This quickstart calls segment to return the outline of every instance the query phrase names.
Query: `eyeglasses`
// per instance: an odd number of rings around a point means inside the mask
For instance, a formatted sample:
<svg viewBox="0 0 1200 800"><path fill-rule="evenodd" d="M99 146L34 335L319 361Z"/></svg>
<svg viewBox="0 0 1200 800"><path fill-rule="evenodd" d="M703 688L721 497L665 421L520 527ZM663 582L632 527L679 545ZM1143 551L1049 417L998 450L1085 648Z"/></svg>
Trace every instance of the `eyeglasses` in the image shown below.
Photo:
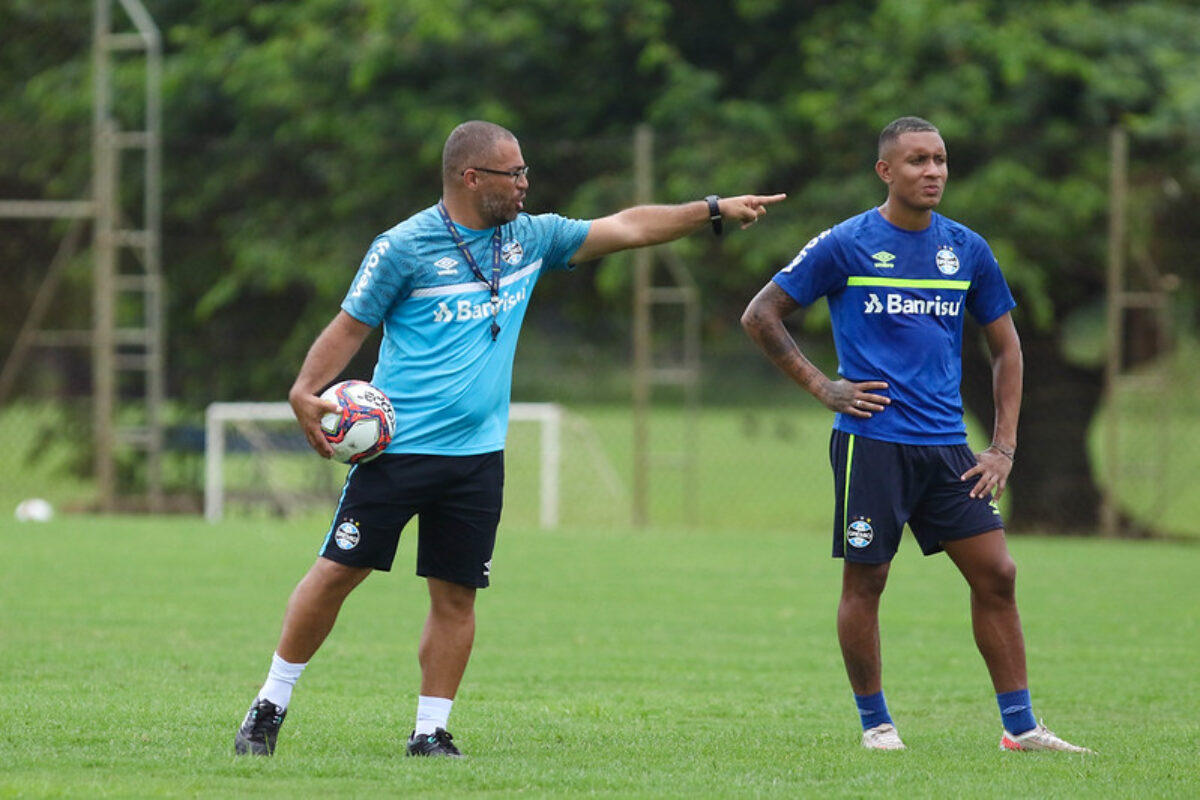
<svg viewBox="0 0 1200 800"><path fill-rule="evenodd" d="M530 169L527 165L508 170L499 170L481 167L469 167L460 174L464 174L468 170L473 170L486 173L506 176L515 181L522 177L527 175Z"/></svg>

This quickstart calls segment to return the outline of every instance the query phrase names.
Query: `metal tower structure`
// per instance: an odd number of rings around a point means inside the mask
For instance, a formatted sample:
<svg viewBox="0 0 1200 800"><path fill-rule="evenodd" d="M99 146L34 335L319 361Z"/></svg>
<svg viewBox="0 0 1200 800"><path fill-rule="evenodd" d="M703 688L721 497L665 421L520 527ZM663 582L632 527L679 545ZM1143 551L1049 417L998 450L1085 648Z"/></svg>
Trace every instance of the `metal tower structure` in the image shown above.
<svg viewBox="0 0 1200 800"><path fill-rule="evenodd" d="M632 522L639 527L649 523L649 498L652 466L672 467L681 471L685 521L694 522L696 513L698 492L696 480L700 375L700 309L699 290L686 266L665 246L634 250L633 337L634 362L633 377L634 444ZM674 386L682 390L683 402L682 439L677 450L656 449L649 429L654 386ZM636 128L634 144L635 199L637 204L653 203L653 134L650 126L642 124ZM655 309L672 307L682 309L681 341L677 342L667 363L655 361ZM654 266L657 257L665 264L670 284L655 284Z"/></svg>
<svg viewBox="0 0 1200 800"><path fill-rule="evenodd" d="M162 47L160 33L140 0L119 0L135 32L116 32L113 25L114 0L95 0L93 60L94 79L93 184L95 214L93 245L95 254L93 327L95 470L101 504L107 511L115 508L118 489L116 469L118 448L124 445L145 454L147 500L151 510L161 510L163 430L161 414L165 390L164 296L161 263L161 97ZM122 120L115 105L113 74L116 60L125 52L140 58L145 74L140 119ZM141 161L141 209L128 215L121 212L126 180L126 153ZM118 396L122 405L138 406L135 413L118 417Z"/></svg>
<svg viewBox="0 0 1200 800"><path fill-rule="evenodd" d="M160 32L140 0L95 0L93 27L93 157L91 198L77 201L0 200L0 217L73 220L47 273L0 376L0 396L6 396L33 346L70 346L91 348L92 364L94 472L100 509L111 511L118 508L118 457L123 447L144 455L146 507L155 511L163 508L162 475L163 425L161 414L165 390L164 290L161 266L161 95L162 49ZM92 326L90 330L48 331L42 326L63 270L78 248L86 222L92 222ZM128 55L143 72L141 96L117 91L114 76ZM119 31L113 16L118 4L125 14Z"/></svg>
<svg viewBox="0 0 1200 800"><path fill-rule="evenodd" d="M1168 370L1162 355L1169 351L1168 335L1171 328L1170 293L1178 279L1160 273L1148 256L1137 257L1136 248L1131 247L1129 229L1129 132L1118 125L1110 133L1110 169L1108 237L1105 386L1108 409L1103 426L1102 450L1106 476L1100 516L1102 536L1115 536L1120 534L1121 515L1117 493L1122 478L1131 475L1149 476L1150 484L1158 488L1154 506L1162 509L1170 501L1165 471L1173 434L1168 403ZM1122 395L1138 392L1156 420L1157 442L1141 442L1137 448L1122 448L1118 408ZM1153 350L1157 357L1136 373L1128 371L1125 340L1128 327L1127 315L1132 311L1148 313L1155 317ZM1131 249L1138 269L1132 272L1129 268Z"/></svg>

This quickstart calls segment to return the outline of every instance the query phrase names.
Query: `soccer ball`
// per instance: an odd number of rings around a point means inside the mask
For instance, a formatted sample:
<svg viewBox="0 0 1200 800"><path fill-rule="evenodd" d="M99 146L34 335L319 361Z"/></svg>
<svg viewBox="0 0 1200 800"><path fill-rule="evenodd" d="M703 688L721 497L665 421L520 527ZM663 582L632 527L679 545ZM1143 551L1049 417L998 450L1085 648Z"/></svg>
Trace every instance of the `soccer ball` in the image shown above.
<svg viewBox="0 0 1200 800"><path fill-rule="evenodd" d="M344 463L356 464L366 462L383 452L392 440L396 422L394 409L386 395L370 383L359 380L348 380L333 385L321 394L321 399L338 404L341 413L327 413L322 417L321 427L325 437L332 447L334 460Z"/></svg>
<svg viewBox="0 0 1200 800"><path fill-rule="evenodd" d="M16 507L14 515L18 521L46 522L52 520L54 513L53 506L47 501L41 498L30 498L20 502Z"/></svg>

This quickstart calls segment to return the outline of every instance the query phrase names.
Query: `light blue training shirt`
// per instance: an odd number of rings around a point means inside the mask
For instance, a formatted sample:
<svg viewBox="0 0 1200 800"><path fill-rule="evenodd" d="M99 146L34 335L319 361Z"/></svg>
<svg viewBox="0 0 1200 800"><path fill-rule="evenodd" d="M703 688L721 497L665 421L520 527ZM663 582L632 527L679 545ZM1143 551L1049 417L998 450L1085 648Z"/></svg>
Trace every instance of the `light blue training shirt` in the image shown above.
<svg viewBox="0 0 1200 800"><path fill-rule="evenodd" d="M590 222L549 214L531 215L523 213L502 228L502 269L496 318L501 330L494 342L491 331L493 312L490 287L475 276L445 227L435 205L417 213L374 239L340 308L366 325L383 325L383 336L372 380L393 401L398 426L387 452L438 455L477 455L505 448L514 355L519 333L533 288L544 270L569 268L571 258L589 233ZM493 229L477 230L455 225L484 276L491 277Z"/></svg>

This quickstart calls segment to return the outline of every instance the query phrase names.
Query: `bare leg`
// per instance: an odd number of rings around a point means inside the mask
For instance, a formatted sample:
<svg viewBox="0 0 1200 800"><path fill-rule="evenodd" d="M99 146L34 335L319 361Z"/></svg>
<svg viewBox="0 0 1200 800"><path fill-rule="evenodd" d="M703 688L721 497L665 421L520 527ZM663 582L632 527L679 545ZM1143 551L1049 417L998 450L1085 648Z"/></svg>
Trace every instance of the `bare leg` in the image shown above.
<svg viewBox="0 0 1200 800"><path fill-rule="evenodd" d="M854 694L864 696L881 692L881 658L878 613L880 598L886 584L890 564L857 564L846 561L843 568L843 583L837 618L838 635L849 680Z"/></svg>
<svg viewBox="0 0 1200 800"><path fill-rule="evenodd" d="M454 698L466 668L472 648L475 629L474 603L476 592L475 588L428 577L430 608L419 646L419 660L422 672L421 694L429 697Z"/></svg>
<svg viewBox="0 0 1200 800"><path fill-rule="evenodd" d="M998 529L968 539L944 542L943 546L970 586L972 619L975 641L987 667L997 694L1028 688L1024 640L1015 597L1016 566L1008 551L1003 530Z"/></svg>
<svg viewBox="0 0 1200 800"><path fill-rule="evenodd" d="M350 567L319 557L316 562L295 588L288 602L277 651L281 659L296 664L308 663L332 629L342 605L347 595L371 573L372 569Z"/></svg>

